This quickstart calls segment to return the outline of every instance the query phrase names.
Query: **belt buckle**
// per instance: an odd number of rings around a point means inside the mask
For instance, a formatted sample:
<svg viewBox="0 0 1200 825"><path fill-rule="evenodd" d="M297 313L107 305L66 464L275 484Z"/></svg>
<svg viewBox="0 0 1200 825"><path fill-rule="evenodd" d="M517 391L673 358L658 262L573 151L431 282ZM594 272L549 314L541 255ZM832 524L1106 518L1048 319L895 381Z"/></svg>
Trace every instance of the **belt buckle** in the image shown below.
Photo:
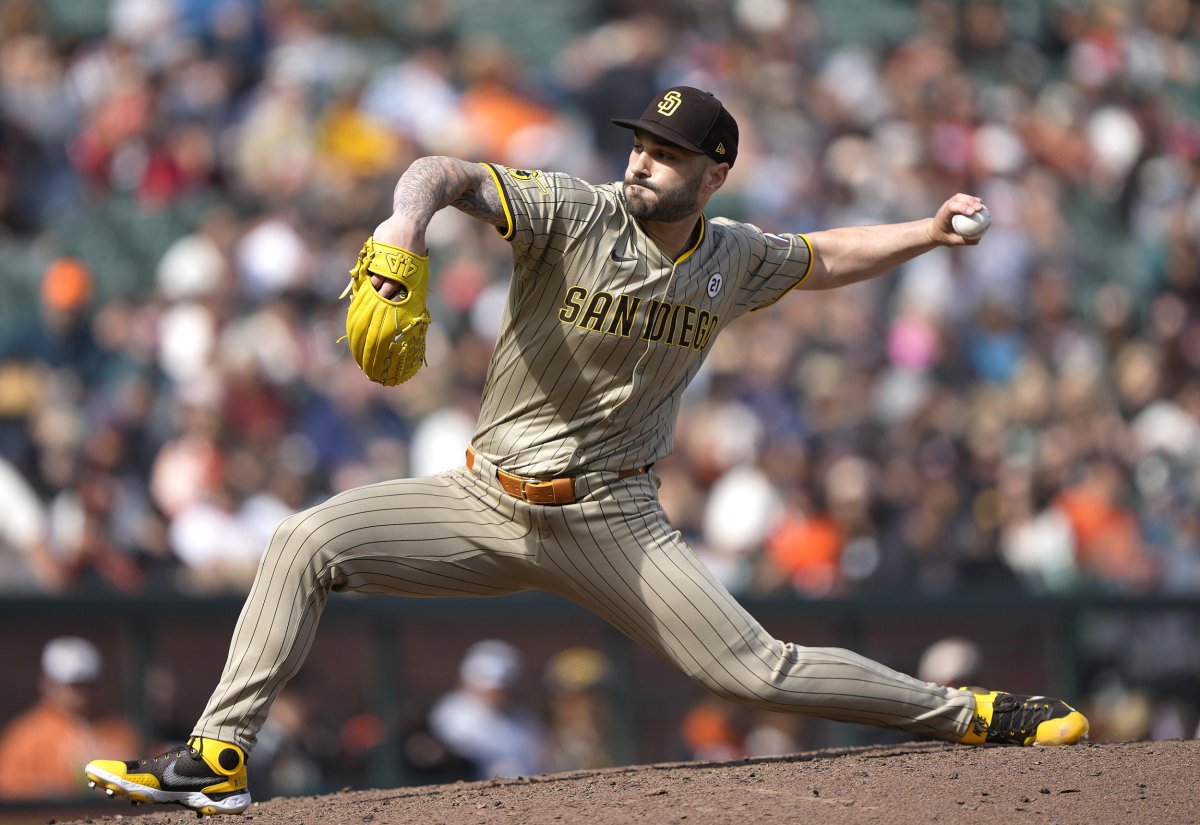
<svg viewBox="0 0 1200 825"><path fill-rule="evenodd" d="M564 505L573 503L575 499L574 478L566 477L545 480L527 479L496 468L496 477L505 493L528 503L543 505ZM474 470L475 456L473 448L468 447L466 461L468 469Z"/></svg>
<svg viewBox="0 0 1200 825"><path fill-rule="evenodd" d="M541 504L548 503L541 500L540 492L542 488L539 486L539 482L521 479L520 489L521 498L528 503Z"/></svg>
<svg viewBox="0 0 1200 825"><path fill-rule="evenodd" d="M574 488L574 478L564 477L547 480L526 480L522 482L521 488L522 498L527 502L540 505L564 505L572 503L575 499Z"/></svg>
<svg viewBox="0 0 1200 825"><path fill-rule="evenodd" d="M530 503L541 505L559 505L572 503L574 496L574 480L569 478L534 481L522 481L521 491L523 499ZM569 486L570 490L563 490L563 486Z"/></svg>

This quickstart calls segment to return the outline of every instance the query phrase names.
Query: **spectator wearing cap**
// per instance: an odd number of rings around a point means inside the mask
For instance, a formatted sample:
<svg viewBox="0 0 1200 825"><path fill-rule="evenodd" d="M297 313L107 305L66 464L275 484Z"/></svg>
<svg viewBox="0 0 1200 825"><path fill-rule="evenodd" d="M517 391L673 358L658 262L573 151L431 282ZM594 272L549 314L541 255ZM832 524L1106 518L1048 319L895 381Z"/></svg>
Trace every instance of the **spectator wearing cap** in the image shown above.
<svg viewBox="0 0 1200 825"><path fill-rule="evenodd" d="M475 765L477 778L511 777L534 774L544 770L545 735L542 724L532 711L517 702L515 690L523 669L521 656L514 646L499 640L486 640L475 643L467 651L459 667L459 686L438 700L431 710L429 720L430 732L456 754Z"/></svg>
<svg viewBox="0 0 1200 825"><path fill-rule="evenodd" d="M51 262L43 272L39 293L40 312L5 337L0 347L0 360L45 364L51 367L66 367L79 374L83 380L89 382L99 377L104 354L96 342L91 329L90 309L95 289L94 278L88 265L77 258L61 257Z"/></svg>
<svg viewBox="0 0 1200 825"><path fill-rule="evenodd" d="M548 660L542 673L547 695L547 715L549 723L546 769L550 771L591 770L627 763L634 758L634 747L627 730L621 723L616 701L616 672L613 663L599 650L583 646L575 646L559 651Z"/></svg>
<svg viewBox="0 0 1200 825"><path fill-rule="evenodd" d="M133 726L124 719L96 716L93 707L93 691L102 671L101 652L89 641L80 637L64 636L50 640L43 649L38 702L11 721L0 734L0 801L71 798L87 791L79 766L101 743L117 752L134 756L140 743Z"/></svg>

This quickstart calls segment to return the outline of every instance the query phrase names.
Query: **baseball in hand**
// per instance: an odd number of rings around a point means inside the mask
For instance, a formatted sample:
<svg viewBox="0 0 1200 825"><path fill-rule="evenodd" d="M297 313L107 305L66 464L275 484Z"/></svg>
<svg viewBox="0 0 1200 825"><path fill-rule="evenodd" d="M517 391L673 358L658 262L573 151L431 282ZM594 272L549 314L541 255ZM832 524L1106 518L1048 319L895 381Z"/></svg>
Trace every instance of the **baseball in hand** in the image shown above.
<svg viewBox="0 0 1200 825"><path fill-rule="evenodd" d="M965 238L976 238L982 236L990 226L991 222L990 213L986 207L983 207L972 215L955 214L952 218L952 226L955 232Z"/></svg>

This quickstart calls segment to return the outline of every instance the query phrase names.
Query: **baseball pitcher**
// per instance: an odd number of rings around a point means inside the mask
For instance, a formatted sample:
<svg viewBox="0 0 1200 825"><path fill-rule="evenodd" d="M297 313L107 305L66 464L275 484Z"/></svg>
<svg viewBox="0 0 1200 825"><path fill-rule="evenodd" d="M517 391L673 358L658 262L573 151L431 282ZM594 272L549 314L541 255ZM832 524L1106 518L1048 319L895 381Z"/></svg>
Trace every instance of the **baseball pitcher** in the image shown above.
<svg viewBox="0 0 1200 825"><path fill-rule="evenodd" d="M736 602L672 529L658 500L654 463L671 452L679 400L723 329L747 312L764 309L793 291L828 289L877 276L932 248L979 243L952 231L952 218L983 211L980 198L957 193L925 221L780 235L702 212L729 175L738 155L738 124L714 95L682 85L658 94L638 119L614 120L633 136L623 181L596 186L569 175L431 156L414 162L396 184L393 214L374 229L351 273L346 337L354 359L371 380L390 385L409 379L423 365L428 273L425 232L432 215L449 205L492 225L512 246L513 271L504 317L483 394L479 422L462 467L430 478L394 480L348 491L281 522L267 548L235 630L224 672L188 743L152 759L90 761L84 771L93 785L138 802L180 803L203 814L240 813L251 803L245 764L273 700L303 663L331 590L414 596L496 596L539 587L585 606L722 698L759 708L892 728L955 742L1053 745L1077 742L1089 731L1085 716L1058 699L925 683L843 649L806 647L774 638Z"/></svg>

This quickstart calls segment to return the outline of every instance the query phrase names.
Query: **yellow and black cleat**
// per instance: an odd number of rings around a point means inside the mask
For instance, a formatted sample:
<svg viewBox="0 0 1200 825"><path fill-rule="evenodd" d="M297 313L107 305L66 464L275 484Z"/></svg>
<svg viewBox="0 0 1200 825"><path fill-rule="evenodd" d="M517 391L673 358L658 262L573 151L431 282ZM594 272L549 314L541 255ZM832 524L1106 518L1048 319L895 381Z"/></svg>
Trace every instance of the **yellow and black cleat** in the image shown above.
<svg viewBox="0 0 1200 825"><path fill-rule="evenodd" d="M1005 744L1027 746L1049 746L1073 744L1086 737L1089 730L1088 720L1083 714L1061 700L1044 696L1020 695L974 687L961 688L973 692L976 706L971 728L961 741L965 744Z"/></svg>
<svg viewBox="0 0 1200 825"><path fill-rule="evenodd" d="M251 799L248 789L245 752L236 745L202 737L193 737L187 744L153 758L133 761L93 760L86 765L84 771L91 786L105 789L107 796L122 796L135 803L179 804L196 811L198 815L239 814L250 805Z"/></svg>

